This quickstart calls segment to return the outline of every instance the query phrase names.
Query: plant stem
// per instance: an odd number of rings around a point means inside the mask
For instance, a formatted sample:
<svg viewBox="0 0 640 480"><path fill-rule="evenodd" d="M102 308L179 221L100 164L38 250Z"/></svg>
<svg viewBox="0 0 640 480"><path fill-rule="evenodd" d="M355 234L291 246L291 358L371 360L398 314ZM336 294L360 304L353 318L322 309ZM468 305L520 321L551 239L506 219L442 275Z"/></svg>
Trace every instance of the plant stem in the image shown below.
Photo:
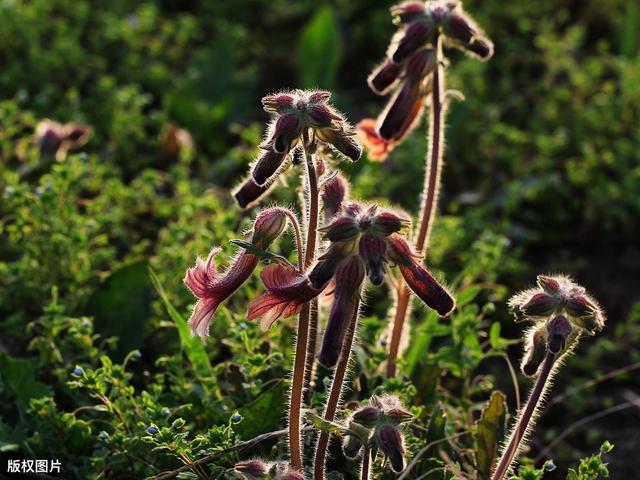
<svg viewBox="0 0 640 480"><path fill-rule="evenodd" d="M317 300L315 298L311 303L310 321L309 328L309 337L307 347L307 353L304 383L305 398L305 402L310 402L311 387L315 363L318 335L319 308Z"/></svg>
<svg viewBox="0 0 640 480"><path fill-rule="evenodd" d="M444 71L442 65L442 38L438 37L436 44L436 67L433 75L429 129L429 148L425 170L425 177L420 218L415 247L416 253L426 255L426 249L434 220L440 184L442 158L444 146L443 124L444 110ZM387 376L393 378L396 374L396 361L400 348L404 325L410 311L410 291L400 274L397 283L398 287L394 320L387 367Z"/></svg>
<svg viewBox="0 0 640 480"><path fill-rule="evenodd" d="M369 480L370 476L370 472L371 454L368 444L364 444L363 451L360 480Z"/></svg>
<svg viewBox="0 0 640 480"><path fill-rule="evenodd" d="M289 420L289 443L292 468L302 471L303 465L301 442L301 413L304 391L307 350L307 345L309 338L311 302L303 306L299 316L297 332L297 337L290 399ZM305 132L303 141L305 154L305 161L307 168L307 178L308 194L306 198L308 205L306 212L306 226L307 230L304 267L309 267L315 256L319 206L319 199L317 175L312 155L308 152L308 136Z"/></svg>
<svg viewBox="0 0 640 480"><path fill-rule="evenodd" d="M357 327L360 304L360 299L356 303L353 316L351 320L342 345L340 354L327 400L323 417L327 421L334 421L338 406L340 401L346 373L349 363L355 332ZM314 480L324 480L325 466L325 462L329 439L329 432L322 430L318 438L314 463Z"/></svg>
<svg viewBox="0 0 640 480"><path fill-rule="evenodd" d="M502 480L509 471L514 460L519 450L523 438L529 429L533 427L533 417L542 399L556 359L556 354L551 352L547 352L538 377L536 381L522 413L519 417L507 446L504 451L496 469L493 474L492 480Z"/></svg>

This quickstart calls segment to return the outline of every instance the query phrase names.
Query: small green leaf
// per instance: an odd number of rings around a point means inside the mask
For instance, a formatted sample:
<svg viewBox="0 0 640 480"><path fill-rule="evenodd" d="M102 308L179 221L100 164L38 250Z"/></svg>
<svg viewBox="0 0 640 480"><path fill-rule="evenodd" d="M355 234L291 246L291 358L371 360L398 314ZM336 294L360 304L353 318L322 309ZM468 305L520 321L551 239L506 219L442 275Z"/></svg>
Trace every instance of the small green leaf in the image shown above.
<svg viewBox="0 0 640 480"><path fill-rule="evenodd" d="M275 261L286 264L292 266L289 261L280 255L274 253L267 250L264 250L247 241L236 239L234 239L229 242L247 251L247 253L257 256L263 261Z"/></svg>
<svg viewBox="0 0 640 480"><path fill-rule="evenodd" d="M297 60L299 83L304 88L320 87L329 88L333 85L342 54L342 45L341 38L333 10L326 5L317 11L302 33L298 47Z"/></svg>
<svg viewBox="0 0 640 480"><path fill-rule="evenodd" d="M192 336L188 325L186 321L175 308L171 303L158 276L152 268L149 268L149 276L154 287L164 304L167 311L174 322L177 328L181 343L182 348L197 374L202 376L210 374L211 370L211 366L204 346L198 337Z"/></svg>
<svg viewBox="0 0 640 480"><path fill-rule="evenodd" d="M16 398L18 407L22 415L29 407L29 403L32 398L38 398L50 394L50 388L46 385L36 380L36 374L37 364L35 360L12 357L0 351L0 386Z"/></svg>
<svg viewBox="0 0 640 480"><path fill-rule="evenodd" d="M445 437L446 419L446 414L441 403L438 403L434 408L431 415L428 426L427 431L427 442L429 443L441 440Z"/></svg>
<svg viewBox="0 0 640 480"><path fill-rule="evenodd" d="M477 295L479 294L482 289L482 287L478 285L474 285L467 288L461 292L456 296L456 303L459 308L474 300Z"/></svg>
<svg viewBox="0 0 640 480"><path fill-rule="evenodd" d="M476 432L475 436L476 444L476 459L479 472L483 479L490 478L491 469L497 458L499 445L504 435L505 430L506 408L506 402L504 394L499 391L494 391L482 412L481 417L476 424Z"/></svg>

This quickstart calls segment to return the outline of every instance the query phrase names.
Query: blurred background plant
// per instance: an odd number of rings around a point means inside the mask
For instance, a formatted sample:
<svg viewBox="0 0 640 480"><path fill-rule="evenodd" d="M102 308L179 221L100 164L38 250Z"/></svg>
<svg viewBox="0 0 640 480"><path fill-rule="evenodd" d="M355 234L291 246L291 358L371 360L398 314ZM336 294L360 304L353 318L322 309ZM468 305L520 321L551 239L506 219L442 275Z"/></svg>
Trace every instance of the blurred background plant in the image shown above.
<svg viewBox="0 0 640 480"><path fill-rule="evenodd" d="M251 222L253 212L241 213L229 193L256 154L266 114L255 108L263 94L285 87L321 87L335 90L334 101L353 121L376 114L384 102L368 91L365 78L378 61L394 28L388 19L391 2L248 0L240 8L233 2L116 0L103 7L86 0L1 0L0 5L0 452L3 468L9 458L59 458L68 478L140 478L168 470L262 433L283 429L293 324L264 333L240 313L257 292L257 278L220 310L206 346L189 339L184 316L193 300L179 280L195 255L227 241ZM495 55L487 65L459 56L447 84L464 91L468 100L452 104L447 120L446 172L441 192L441 214L433 232L429 264L451 282L459 307L448 323L423 309L413 312L409 345L397 379L384 381L386 292L372 291L367 297L349 400L366 400L373 394L396 393L415 417L405 432L408 478L443 478L443 466L473 472L484 479L503 433L504 417L514 413L517 396L504 357L521 358L520 327L512 325L504 299L527 284L532 275L547 271L565 271L591 290L608 313L609 325L596 342L586 339L579 348L581 358L561 371L557 382L567 387L551 397L526 454L537 463L521 468L520 478L593 478L605 468L598 454L574 466L608 440L617 447L605 460L613 478L632 478L637 471L640 311L640 299L634 279L640 275L637 217L640 213L640 6L629 0L508 2L468 0L465 5L495 42ZM411 210L417 202L426 138L416 134L392 153L393 162L342 164L358 198L385 199ZM42 119L87 125L93 130L86 144L57 157L39 149L34 134ZM236 449L181 477L223 478L237 461L258 455L276 458L286 444L273 438L247 451ZM352 479L358 464L344 459L336 441L329 467ZM293 189L277 189L273 198L286 204L295 201ZM322 391L310 399L317 408L323 403Z"/></svg>

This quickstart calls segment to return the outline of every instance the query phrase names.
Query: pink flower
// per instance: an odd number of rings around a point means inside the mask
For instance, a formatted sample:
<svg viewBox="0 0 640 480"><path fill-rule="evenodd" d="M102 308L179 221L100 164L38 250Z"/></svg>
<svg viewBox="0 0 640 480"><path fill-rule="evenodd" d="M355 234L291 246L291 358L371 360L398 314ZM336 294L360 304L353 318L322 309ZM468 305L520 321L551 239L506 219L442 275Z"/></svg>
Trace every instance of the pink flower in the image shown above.
<svg viewBox="0 0 640 480"><path fill-rule="evenodd" d="M365 148L367 150L368 158L373 161L384 161L392 150L396 147L397 143L396 142L383 139L378 133L376 127L376 119L367 118L364 119L357 125L356 130L358 138Z"/></svg>
<svg viewBox="0 0 640 480"><path fill-rule="evenodd" d="M189 325L193 333L204 339L208 335L210 320L220 304L232 294L249 278L259 261L257 256L243 252L238 255L233 263L224 274L218 275L216 266L213 259L222 249L213 247L206 261L198 256L195 266L188 269L183 281L198 299L189 320Z"/></svg>
<svg viewBox="0 0 640 480"><path fill-rule="evenodd" d="M293 268L280 265L273 265L264 269L261 274L261 278L267 291L249 304L247 315L248 320L262 318L261 327L266 330L280 317L287 318L299 313L303 305L319 295L323 291L313 287L308 278Z"/></svg>

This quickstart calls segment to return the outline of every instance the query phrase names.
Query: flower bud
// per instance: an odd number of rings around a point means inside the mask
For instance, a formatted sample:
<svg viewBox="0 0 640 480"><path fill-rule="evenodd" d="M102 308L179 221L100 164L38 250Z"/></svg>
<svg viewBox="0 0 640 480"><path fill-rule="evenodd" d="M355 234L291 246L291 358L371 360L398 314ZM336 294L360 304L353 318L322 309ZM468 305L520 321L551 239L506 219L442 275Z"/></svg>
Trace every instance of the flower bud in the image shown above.
<svg viewBox="0 0 640 480"><path fill-rule="evenodd" d="M330 219L336 215L341 209L344 201L348 193L348 183L341 174L337 174L324 184L322 191L322 198L326 219Z"/></svg>
<svg viewBox="0 0 640 480"><path fill-rule="evenodd" d="M239 206L244 209L251 205L269 190L270 185L258 185L251 176L238 187L234 194L234 196Z"/></svg>
<svg viewBox="0 0 640 480"><path fill-rule="evenodd" d="M400 216L393 212L389 211L384 211L376 215L373 226L375 231L380 234L386 236L399 231L404 227L410 224L410 220Z"/></svg>
<svg viewBox="0 0 640 480"><path fill-rule="evenodd" d="M459 11L457 12L453 12L449 15L447 15L443 23L443 30L445 34L452 39L466 45L470 42L474 34L477 30L477 28L472 20L465 14Z"/></svg>
<svg viewBox="0 0 640 480"><path fill-rule="evenodd" d="M523 373L528 376L532 376L536 374L540 366L544 359L547 349L547 333L544 327L533 332L528 339L528 344L526 348L526 355L521 366Z"/></svg>
<svg viewBox="0 0 640 480"><path fill-rule="evenodd" d="M287 154L302 133L303 125L299 117L296 113L288 113L279 117L276 122L272 138L267 144L275 151L273 152Z"/></svg>
<svg viewBox="0 0 640 480"><path fill-rule="evenodd" d="M480 59L485 61L489 59L493 56L493 43L485 38L474 38L467 46L467 50L476 55Z"/></svg>
<svg viewBox="0 0 640 480"><path fill-rule="evenodd" d="M342 447L345 457L352 459L358 456L363 446L362 442L357 436L353 435L346 435L344 438Z"/></svg>
<svg viewBox="0 0 640 480"><path fill-rule="evenodd" d="M301 473L297 472L290 471L281 476L282 480L305 480L303 475Z"/></svg>
<svg viewBox="0 0 640 480"><path fill-rule="evenodd" d="M404 31L399 36L399 41L392 43L392 47L389 56L394 63L398 64L403 62L417 50L434 39L437 32L433 24L425 19L421 19L410 23Z"/></svg>
<svg viewBox="0 0 640 480"><path fill-rule="evenodd" d="M550 352L557 354L563 351L572 332L573 332L573 328L571 324L564 315L558 315L547 323L548 343L548 347Z"/></svg>
<svg viewBox="0 0 640 480"><path fill-rule="evenodd" d="M537 275L537 281L538 285L546 292L550 294L555 294L559 293L560 289L560 284L557 279L553 277L544 275Z"/></svg>
<svg viewBox="0 0 640 480"><path fill-rule="evenodd" d="M395 473L401 472L404 468L404 440L399 430L395 427L386 423L377 429L374 436L376 443L385 456L388 458L392 469Z"/></svg>
<svg viewBox="0 0 640 480"><path fill-rule="evenodd" d="M343 121L343 118L335 113L327 105L320 103L310 105L307 109L307 113L309 121L309 125L314 128L324 128L332 126L334 121Z"/></svg>
<svg viewBox="0 0 640 480"><path fill-rule="evenodd" d="M413 419L413 415L408 411L400 406L396 406L387 410L385 413L385 418L390 422L396 425L407 422L411 421Z"/></svg>
<svg viewBox="0 0 640 480"><path fill-rule="evenodd" d="M237 472L241 473L249 480L259 479L263 479L268 478L269 470L269 466L261 460L257 459L237 463L234 468Z"/></svg>
<svg viewBox="0 0 640 480"><path fill-rule="evenodd" d="M570 297L566 302L565 307L573 322L578 326L586 330L589 334L593 335L597 331L603 330L604 322L604 316L601 309L597 303L585 295L578 294Z"/></svg>
<svg viewBox="0 0 640 480"><path fill-rule="evenodd" d="M273 207L264 210L258 215L254 223L253 232L252 243L260 248L267 248L274 240L278 238L286 226L288 218L285 209L278 207Z"/></svg>
<svg viewBox="0 0 640 480"><path fill-rule="evenodd" d="M326 127L316 130L317 137L322 141L333 146L336 150L348 158L353 161L357 161L360 157L362 153L362 147L354 137L354 132L345 128Z"/></svg>
<svg viewBox="0 0 640 480"><path fill-rule="evenodd" d="M352 421L360 425L370 428L376 426L379 421L381 417L381 412L379 408L370 405L361 408L354 412L352 417Z"/></svg>
<svg viewBox="0 0 640 480"><path fill-rule="evenodd" d="M402 71L403 67L388 60L386 60L377 67L368 77L368 83L373 92L379 95L386 95L394 86Z"/></svg>
<svg viewBox="0 0 640 480"><path fill-rule="evenodd" d="M324 238L332 242L346 241L355 238L359 233L359 226L355 219L349 216L344 215L335 219L331 224L321 229L324 233Z"/></svg>
<svg viewBox="0 0 640 480"><path fill-rule="evenodd" d="M262 99L262 103L265 111L271 113L282 114L289 113L293 109L294 105L294 99L291 95L287 94L276 94L274 95L267 95Z"/></svg>
<svg viewBox="0 0 640 480"><path fill-rule="evenodd" d="M331 97L331 92L326 91L322 90L315 90L310 93L308 97L308 102L311 104L315 104L327 102Z"/></svg>
<svg viewBox="0 0 640 480"><path fill-rule="evenodd" d="M394 17L394 23L401 24L405 24L410 23L425 15L426 11L425 2L409 1L391 7L390 11L392 16Z"/></svg>
<svg viewBox="0 0 640 480"><path fill-rule="evenodd" d="M359 253L366 266L366 268L369 278L373 285L380 285L384 281L387 244L385 240L376 234L372 233L365 233L361 238L359 244Z"/></svg>
<svg viewBox="0 0 640 480"><path fill-rule="evenodd" d="M419 80L433 72L437 64L437 60L435 50L432 48L423 48L414 54L407 63L406 70L406 75L418 80Z"/></svg>
<svg viewBox="0 0 640 480"><path fill-rule="evenodd" d="M530 297L528 301L519 307L520 313L527 317L543 317L552 314L555 309L558 305L558 301L556 297L550 295L544 292L537 292Z"/></svg>
<svg viewBox="0 0 640 480"><path fill-rule="evenodd" d="M410 81L406 79L390 100L388 105L378 119L378 134L384 140L398 142L404 138L410 132L421 116L423 109L425 97L422 90L421 81L417 80Z"/></svg>
<svg viewBox="0 0 640 480"><path fill-rule="evenodd" d="M273 150L267 150L262 152L261 156L257 160L252 171L252 177L257 185L265 185L268 181L278 170L282 166L287 154L274 152Z"/></svg>

